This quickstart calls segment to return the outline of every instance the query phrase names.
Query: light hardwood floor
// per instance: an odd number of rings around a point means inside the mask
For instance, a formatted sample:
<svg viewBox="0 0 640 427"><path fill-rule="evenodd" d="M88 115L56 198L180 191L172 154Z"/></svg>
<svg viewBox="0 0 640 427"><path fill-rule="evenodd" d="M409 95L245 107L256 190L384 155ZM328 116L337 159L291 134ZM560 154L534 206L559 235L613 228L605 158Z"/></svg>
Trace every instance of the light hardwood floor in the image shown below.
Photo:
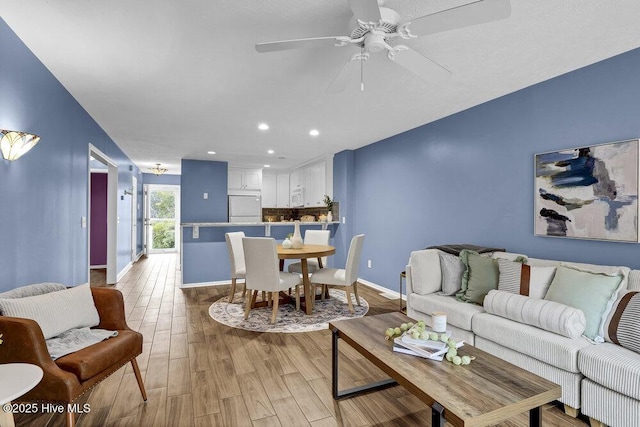
<svg viewBox="0 0 640 427"><path fill-rule="evenodd" d="M78 426L312 426L430 426L430 408L399 386L337 402L331 397L331 336L329 330L292 334L255 333L231 328L215 322L208 314L210 304L228 293L230 286L179 289L180 272L176 270L177 254L160 254L141 259L116 286L124 294L128 325L144 335L143 354L138 357L149 400L143 403L130 365L117 371L79 400L90 405L91 412L78 416ZM343 343L340 347L340 388L346 388L386 378L383 373ZM369 315L398 310L399 301L383 298L376 290L359 285L360 294L370 303ZM546 426L585 426L584 420L569 418L555 405L545 405L542 422ZM64 415L16 415L16 426L64 426ZM500 425L511 426L528 426L528 418L524 414Z"/></svg>

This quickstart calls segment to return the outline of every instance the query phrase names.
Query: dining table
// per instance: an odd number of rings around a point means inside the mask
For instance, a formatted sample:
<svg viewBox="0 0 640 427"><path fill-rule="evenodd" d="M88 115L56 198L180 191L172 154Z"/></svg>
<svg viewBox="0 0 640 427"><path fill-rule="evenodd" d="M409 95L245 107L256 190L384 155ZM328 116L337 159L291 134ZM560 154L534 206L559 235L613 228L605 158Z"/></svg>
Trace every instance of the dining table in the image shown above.
<svg viewBox="0 0 640 427"><path fill-rule="evenodd" d="M307 259L318 258L319 268L323 268L323 264L321 258L327 256L335 254L335 247L328 245L305 244L300 248L285 248L281 245L277 245L277 253L280 260L280 269L283 270L285 260L290 259L300 259L301 265L304 293L304 298L301 298L301 306L303 306L307 315L312 314L313 300L307 302L307 298L311 293L311 285L308 268Z"/></svg>

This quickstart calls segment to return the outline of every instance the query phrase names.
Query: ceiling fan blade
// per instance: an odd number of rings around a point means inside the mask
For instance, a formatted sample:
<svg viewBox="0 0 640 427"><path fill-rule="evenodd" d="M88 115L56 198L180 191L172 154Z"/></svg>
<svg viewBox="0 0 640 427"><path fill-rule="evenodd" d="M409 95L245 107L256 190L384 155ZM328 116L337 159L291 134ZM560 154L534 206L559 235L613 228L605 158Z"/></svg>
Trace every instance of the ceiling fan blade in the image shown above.
<svg viewBox="0 0 640 427"><path fill-rule="evenodd" d="M410 48L406 48L397 52L391 59L409 71L421 78L428 81L433 81L434 78L450 76L451 72L441 65Z"/></svg>
<svg viewBox="0 0 640 427"><path fill-rule="evenodd" d="M360 20L364 22L377 22L381 20L381 16L379 6L377 0L349 0L349 5L356 19Z"/></svg>
<svg viewBox="0 0 640 427"><path fill-rule="evenodd" d="M421 17L415 19L409 23L408 28L410 32L418 37L479 24L485 23L508 18L511 14L511 5L510 0L481 0Z"/></svg>
<svg viewBox="0 0 640 427"><path fill-rule="evenodd" d="M351 58L352 59L345 63L342 68L334 78L330 86L326 89L326 93L331 94L335 94L343 92L349 83L360 80L361 74L361 69L362 65L360 60Z"/></svg>
<svg viewBox="0 0 640 427"><path fill-rule="evenodd" d="M257 43L255 46L256 51L260 53L302 48L314 47L337 46L335 45L346 44L345 41L351 38L344 36L331 36L329 37L322 37L299 39L278 41L261 43Z"/></svg>

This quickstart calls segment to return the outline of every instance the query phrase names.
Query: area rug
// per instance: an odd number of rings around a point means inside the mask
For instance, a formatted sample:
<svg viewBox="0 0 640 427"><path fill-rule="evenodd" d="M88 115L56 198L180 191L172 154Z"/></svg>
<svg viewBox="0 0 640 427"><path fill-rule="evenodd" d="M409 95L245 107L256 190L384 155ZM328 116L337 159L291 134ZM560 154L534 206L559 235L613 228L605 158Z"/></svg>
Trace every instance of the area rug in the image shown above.
<svg viewBox="0 0 640 427"><path fill-rule="evenodd" d="M352 294L352 303L354 307L354 315L349 312L344 291L329 289L331 298L323 300L316 300L312 315L307 315L301 310L296 312L294 304L281 304L278 308L278 313L275 324L270 323L272 308L268 307L255 308L251 310L248 319L244 320L245 301L241 292L235 293L232 304L228 302L228 296L219 299L210 306L209 313L213 319L225 325L246 330L260 332L290 333L305 332L327 329L330 321L363 317L368 312L369 304L364 298L360 297L361 306L356 305L355 297Z"/></svg>

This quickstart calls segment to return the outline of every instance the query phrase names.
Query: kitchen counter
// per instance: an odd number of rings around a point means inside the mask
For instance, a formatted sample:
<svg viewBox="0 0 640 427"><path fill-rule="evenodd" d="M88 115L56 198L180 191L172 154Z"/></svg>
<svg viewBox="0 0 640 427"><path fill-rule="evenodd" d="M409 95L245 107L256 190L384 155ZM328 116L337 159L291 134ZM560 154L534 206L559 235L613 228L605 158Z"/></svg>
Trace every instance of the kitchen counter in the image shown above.
<svg viewBox="0 0 640 427"><path fill-rule="evenodd" d="M181 223L181 228L183 229L187 227L195 228L206 227L265 227L265 231L264 235L267 237L271 237L271 226L294 226L294 221L281 221L279 222L223 222L201 223ZM314 221L304 222L300 221L300 226L320 225L323 230L327 229L328 225L335 224L339 224L339 221L325 222Z"/></svg>

